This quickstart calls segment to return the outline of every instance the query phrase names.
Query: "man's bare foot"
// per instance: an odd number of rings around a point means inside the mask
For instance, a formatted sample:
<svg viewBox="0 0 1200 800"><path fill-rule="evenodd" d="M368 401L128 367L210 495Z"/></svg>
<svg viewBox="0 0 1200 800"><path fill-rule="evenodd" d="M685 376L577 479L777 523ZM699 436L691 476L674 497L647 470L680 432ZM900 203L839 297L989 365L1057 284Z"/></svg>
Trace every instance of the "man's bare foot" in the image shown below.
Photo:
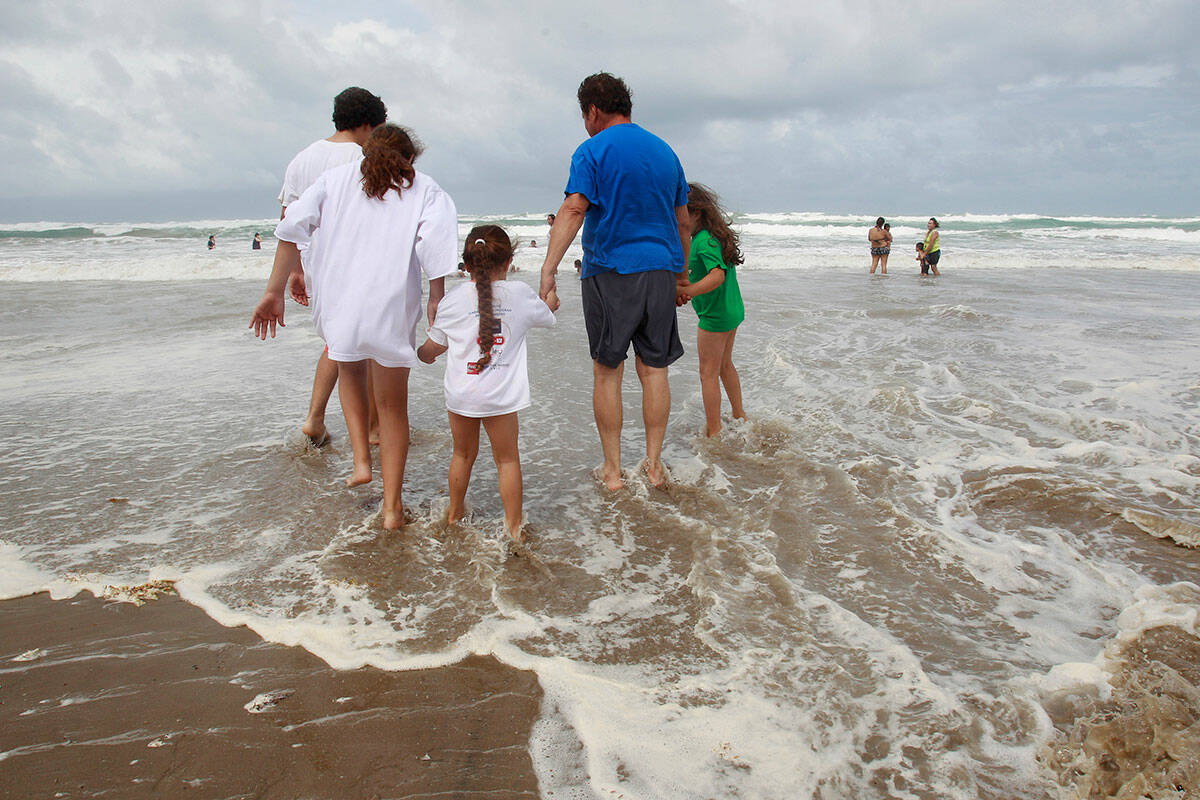
<svg viewBox="0 0 1200 800"><path fill-rule="evenodd" d="M526 523L523 517L515 526L511 521L506 519L505 524L506 530L513 541L519 544L527 542L525 533Z"/></svg>
<svg viewBox="0 0 1200 800"><path fill-rule="evenodd" d="M718 424L717 426L706 426L706 437L710 438L719 435L722 427Z"/></svg>
<svg viewBox="0 0 1200 800"><path fill-rule="evenodd" d="M448 507L446 515L446 522L453 525L459 523L462 519L465 513L465 508L458 508Z"/></svg>
<svg viewBox="0 0 1200 800"><path fill-rule="evenodd" d="M384 510L382 513L383 517L383 521L382 525L385 530L397 530L404 526L408 521L407 516L403 508L393 511Z"/></svg>
<svg viewBox="0 0 1200 800"><path fill-rule="evenodd" d="M642 470L653 487L661 490L666 488L668 483L668 476L665 467L658 461L652 462L648 459L642 462Z"/></svg>
<svg viewBox="0 0 1200 800"><path fill-rule="evenodd" d="M314 422L307 419L301 429L311 446L321 448L327 445L331 438L323 421Z"/></svg>
<svg viewBox="0 0 1200 800"><path fill-rule="evenodd" d="M366 465L355 465L354 469L350 477L346 481L347 487L352 487L372 482L372 473L370 465Z"/></svg>
<svg viewBox="0 0 1200 800"><path fill-rule="evenodd" d="M616 492L624 489L623 479L620 470L611 471L602 465L595 470L593 474L598 481L610 492Z"/></svg>

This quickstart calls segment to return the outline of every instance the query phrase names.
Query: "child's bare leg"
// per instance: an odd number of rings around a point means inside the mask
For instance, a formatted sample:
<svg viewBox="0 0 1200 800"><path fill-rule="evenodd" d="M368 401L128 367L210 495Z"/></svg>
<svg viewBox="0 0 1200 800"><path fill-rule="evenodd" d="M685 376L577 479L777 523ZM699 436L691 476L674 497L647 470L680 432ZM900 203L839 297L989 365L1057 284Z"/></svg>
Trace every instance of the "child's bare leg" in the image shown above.
<svg viewBox="0 0 1200 800"><path fill-rule="evenodd" d="M461 520L465 513L465 497L474 464L478 454L480 420L448 412L453 442L453 451L448 478L450 501L447 511L447 521L452 524Z"/></svg>
<svg viewBox="0 0 1200 800"><path fill-rule="evenodd" d="M483 425L488 435L498 472L500 493L505 512L505 526L510 536L518 542L524 539L521 531L523 519L523 486L519 452L518 435L519 429L517 412L483 419Z"/></svg>
<svg viewBox="0 0 1200 800"><path fill-rule="evenodd" d="M720 375L721 382L730 401L732 417L736 419L745 419L740 381L740 377L732 361L732 352L737 328L727 333Z"/></svg>
<svg viewBox="0 0 1200 800"><path fill-rule="evenodd" d="M380 420L380 461L384 488L383 511L383 527L388 530L397 529L403 525L402 489L409 443L409 425L407 407L409 368L405 367L392 368L382 366L372 360L369 364L373 377L373 387Z"/></svg>
<svg viewBox="0 0 1200 800"><path fill-rule="evenodd" d="M338 366L338 384L339 396L346 422L353 453L353 472L346 482L349 487L371 482L372 478L371 458L367 435L367 410L366 377L368 368L366 360L356 362L335 362Z"/></svg>
<svg viewBox="0 0 1200 800"><path fill-rule="evenodd" d="M310 400L310 408L301 429L314 445L321 446L328 440L328 433L325 421L325 415L328 403L337 382L339 369L337 363L329 359L327 350L320 357L316 366Z"/></svg>
<svg viewBox="0 0 1200 800"><path fill-rule="evenodd" d="M368 369L367 378L368 410L368 441L370 445L378 445L380 441L379 416L377 406L375 399L374 385L374 377L372 372Z"/></svg>
<svg viewBox="0 0 1200 800"><path fill-rule="evenodd" d="M706 421L706 436L715 436L721 429L720 411L721 407L720 379L725 353L725 341L728 336L724 333L719 333L698 329L697 340L697 347L702 395Z"/></svg>

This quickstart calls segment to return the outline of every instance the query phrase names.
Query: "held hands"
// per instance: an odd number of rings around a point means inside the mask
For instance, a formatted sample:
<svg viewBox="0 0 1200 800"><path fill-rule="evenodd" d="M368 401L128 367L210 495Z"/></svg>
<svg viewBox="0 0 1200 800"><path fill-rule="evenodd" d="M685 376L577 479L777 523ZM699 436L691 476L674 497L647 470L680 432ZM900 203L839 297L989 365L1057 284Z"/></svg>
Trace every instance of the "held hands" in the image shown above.
<svg viewBox="0 0 1200 800"><path fill-rule="evenodd" d="M254 336L265 341L269 330L271 338L276 337L276 323L280 327L284 327L284 310L285 302L282 294L266 292L254 310L249 328L254 328Z"/></svg>
<svg viewBox="0 0 1200 800"><path fill-rule="evenodd" d="M693 298L691 291L692 286L690 285L677 285L676 294L676 306L680 307L690 302Z"/></svg>
<svg viewBox="0 0 1200 800"><path fill-rule="evenodd" d="M543 299L552 312L557 312L560 306L560 302L555 289L552 289Z"/></svg>

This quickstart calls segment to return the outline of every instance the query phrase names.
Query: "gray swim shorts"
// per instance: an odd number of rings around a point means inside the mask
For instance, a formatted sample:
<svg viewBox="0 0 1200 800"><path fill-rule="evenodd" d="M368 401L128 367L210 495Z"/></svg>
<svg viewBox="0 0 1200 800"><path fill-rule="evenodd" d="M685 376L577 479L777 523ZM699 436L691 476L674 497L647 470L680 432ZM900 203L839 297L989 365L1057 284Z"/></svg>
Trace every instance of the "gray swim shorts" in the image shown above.
<svg viewBox="0 0 1200 800"><path fill-rule="evenodd" d="M666 367L681 357L684 351L679 337L675 302L677 274L666 269L628 274L602 272L582 280L582 305L592 359L605 366L615 368L625 360L631 343L637 356L649 367Z"/></svg>

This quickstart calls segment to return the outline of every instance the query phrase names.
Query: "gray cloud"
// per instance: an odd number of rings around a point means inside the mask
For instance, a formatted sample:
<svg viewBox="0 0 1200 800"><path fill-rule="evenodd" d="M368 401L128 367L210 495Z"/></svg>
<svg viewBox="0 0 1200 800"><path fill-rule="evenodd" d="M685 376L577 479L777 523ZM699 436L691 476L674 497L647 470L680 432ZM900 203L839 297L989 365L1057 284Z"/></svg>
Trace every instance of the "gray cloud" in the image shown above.
<svg viewBox="0 0 1200 800"><path fill-rule="evenodd" d="M586 12L548 2L425 1L397 5L364 0L336 4L266 0L241 4L56 2L20 5L0 37L0 78L6 197L42 201L69 196L83 210L89 197L161 196L160 213L171 215L171 196L230 197L228 210L216 203L208 215L274 214L273 195L289 157L311 140L330 134L330 98L346 85L362 85L384 96L394 120L413 126L429 147L422 163L469 210L543 210L559 202L570 153L584 135L573 93L582 75L605 68L626 78L635 91L635 119L673 143L689 174L714 186L737 208L854 211L1043 211L1053 213L1195 213L1200 143L1196 105L1200 57L1192 38L1200 26L1200 6L1189 0L1158 0L1131 14L1125 2L887 3L851 0L814 7L712 0L676 5L616 1Z"/></svg>

